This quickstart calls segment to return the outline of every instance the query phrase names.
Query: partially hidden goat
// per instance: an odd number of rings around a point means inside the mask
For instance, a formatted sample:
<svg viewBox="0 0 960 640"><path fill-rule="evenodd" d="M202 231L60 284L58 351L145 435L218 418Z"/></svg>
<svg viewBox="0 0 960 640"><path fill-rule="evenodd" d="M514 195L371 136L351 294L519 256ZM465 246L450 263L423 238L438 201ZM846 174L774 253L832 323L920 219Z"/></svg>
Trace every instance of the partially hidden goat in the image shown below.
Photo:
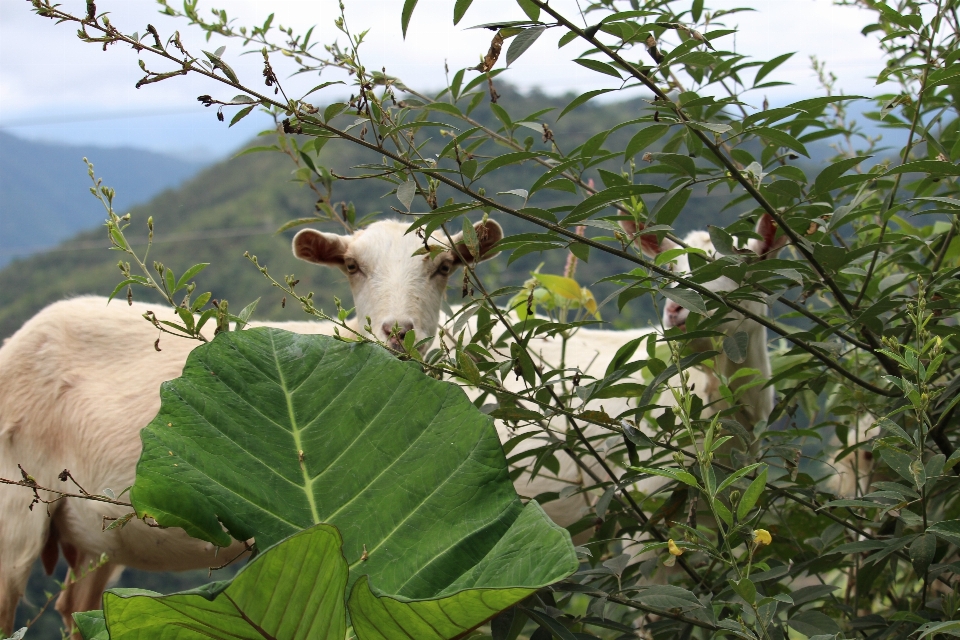
<svg viewBox="0 0 960 640"><path fill-rule="evenodd" d="M98 297L80 297L50 305L31 319L0 347L0 477L20 478L19 463L41 487L59 487L58 476L65 467L88 490L98 493L108 487L117 493L133 484L141 447L139 433L159 411L161 383L179 376L189 353L199 342L175 338L160 340L161 352L152 347L158 331L139 316L153 309L159 319L176 320L172 311L140 303L127 304ZM61 549L72 571L55 607L71 628L73 612L98 609L105 585L126 565L145 570L188 570L221 564L244 549L240 542L218 554L214 546L187 536L181 529L155 529L135 519L123 528L103 531L103 517L120 518L127 508L84 500L60 500L47 505L32 505L32 491L4 486L0 492L0 634L11 634L17 604L23 593L33 563L40 556L48 572L53 570ZM453 238L457 251L448 250L434 256L413 255L424 242L398 221L379 221L349 236L302 229L293 240L293 252L302 260L338 268L347 275L357 309L353 327L363 327L367 317L375 337L397 348L409 330L424 338L435 333L448 278L460 265L460 259L473 260L469 249L458 235ZM481 260L490 257L503 232L496 222L488 221L476 225ZM262 323L302 333L333 334L332 322L297 322L293 323ZM57 497L41 491L44 500ZM106 564L95 565L104 553Z"/></svg>
<svg viewBox="0 0 960 640"><path fill-rule="evenodd" d="M774 407L774 388L765 384L772 378L765 326L732 310L720 330L729 336L741 331L748 335L747 357L738 364L723 353L715 356L713 370L695 368L689 371L689 385L703 401L709 415L728 407L720 393L720 381L716 374L729 379L740 369L749 368L759 372L753 377L738 377L731 384L734 390L757 379L760 383L748 386L740 395L737 417L749 432L758 423L767 419ZM564 353L561 337L530 339L529 350L543 363L546 371L559 365L563 359L566 369L578 369L587 382L590 377L601 378L620 347L629 341L654 332L653 328L618 331L580 328L569 339ZM534 478L528 471L522 472L515 482L518 492L529 497L595 484L588 474L592 474L604 482L611 480L596 460L588 456L580 457L589 470L585 470L564 453L558 453L559 472L555 474L543 467ZM549 421L548 430L530 426L514 432L498 421L498 430L502 442L534 430L536 434L521 441L510 453L515 456L554 444L568 437L568 422L561 416ZM545 503L544 508L553 520L562 526L570 526L592 510L592 501L585 492ZM747 246L760 260L776 257L785 242L785 237L776 235L776 225L768 215L763 215L755 230L760 237L748 239ZM669 299L663 311L662 329L685 328L689 311ZM612 417L634 408L623 398L609 398L590 402L574 409L602 410ZM640 234L635 241L649 258L679 246L666 238L660 243L654 234ZM706 231L693 231L684 238L683 243L712 257L716 253L709 235ZM602 456L606 452L603 434L614 435L600 427L581 424L585 435L592 440ZM715 293L731 292L739 285L725 276L702 285ZM738 303L752 314L767 316L767 304L746 299ZM686 276L690 271L687 253L674 259L673 272ZM662 479L652 478L635 486L648 494L663 485ZM525 387L522 379L509 375L504 385L510 390L520 391ZM694 340L690 346L701 351L714 347L710 340ZM671 393L662 393L658 401L662 406L672 406L674 402ZM534 458L525 458L520 465L530 467ZM676 387L680 381L675 377L668 383ZM636 228L627 228L628 234L636 235Z"/></svg>

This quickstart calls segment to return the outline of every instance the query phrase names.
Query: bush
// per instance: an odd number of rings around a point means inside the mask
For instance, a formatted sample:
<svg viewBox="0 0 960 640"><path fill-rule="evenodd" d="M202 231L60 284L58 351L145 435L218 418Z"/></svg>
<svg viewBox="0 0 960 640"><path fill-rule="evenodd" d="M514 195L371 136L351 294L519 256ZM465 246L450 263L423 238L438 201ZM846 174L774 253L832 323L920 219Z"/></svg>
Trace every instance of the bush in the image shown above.
<svg viewBox="0 0 960 640"><path fill-rule="evenodd" d="M872 102L839 94L819 63L825 94L750 113L743 96L757 97L789 55L756 62L724 49L734 33L702 1L602 0L585 8L588 25L542 0L518 0L529 20L502 23L486 3L451 2L456 25L467 12L493 32L489 50L478 68L457 70L446 88L432 96L360 63L365 34L353 34L343 11L336 24L348 39L319 53L309 35L271 25L237 28L224 11L204 20L193 2L163 9L205 32L234 38L263 57L265 89L236 75L220 50L193 56L175 36L165 41L154 28L129 37L103 15L74 16L45 1L33 0L37 14L77 24L82 39L99 45L126 42L140 53L145 74L138 87L192 72L239 96L199 98L233 123L260 107L278 121L278 141L265 149L285 151L297 165L295 177L318 194L317 217L295 223L334 221L350 229L359 224L355 211L330 207L338 170L318 165L318 153L329 140L344 139L377 155L354 176L395 194L398 213L411 215L411 232L448 237L461 226L472 257L480 243L464 216L475 211L523 222L498 245L513 260L529 252L568 252L567 270L490 291L468 260L451 341L422 355L410 340L398 354L429 375L473 388L474 404L500 421L513 478L577 472L566 488L536 496L548 510L581 495L590 509L565 527L579 543L576 574L529 593L574 571L565 540L556 542L557 566L509 584L526 589L450 629L412 632L414 637L462 637L471 631L496 638L667 637L921 637L960 632L957 555L960 542L956 438L960 389L957 320L960 145L957 0L854 2L877 17L865 32L880 35L882 93L865 117L906 136L904 147L891 154L849 122L847 107ZM542 113L512 114L496 101L497 62L517 60L550 27L564 32L560 45L586 47L574 62L610 79L609 88L586 92L568 103L558 118L606 92L639 92L637 117L563 150ZM635 297L688 313L658 334L626 335L604 371L592 371L565 348ZM733 225L709 228L709 251L673 233L692 193L707 194L743 212ZM282 54L308 77L333 67L350 71L354 94L350 102L319 107L325 82L296 99L271 62ZM602 254L619 265L616 295L599 303L575 278L576 262ZM161 289L172 306L199 269L175 282L135 261L116 293L135 283ZM494 196L484 191L482 177L521 164L541 167L536 181ZM231 315L225 302L203 312L206 301L181 308L179 333L199 337L199 317L229 331ZM317 536L320 552L336 554L339 533L305 521L298 533L256 560L264 566L284 548ZM310 313L342 323L346 313L325 314L294 288L292 276L273 283ZM108 190L100 189L115 245L131 254ZM835 154L824 167L800 159L817 140L835 140ZM227 527L239 539L269 530L254 516ZM410 608L454 594L425 592L391 601ZM544 359L534 346L544 337L563 345L557 360ZM211 608L221 595L252 588L240 579L208 593ZM570 194L561 206L537 207L543 189ZM499 118L497 129L479 124L470 114L488 107ZM144 516L147 477L138 475L133 503ZM416 0L405 0L399 17L404 29L416 16ZM429 137L445 141L437 156L420 150ZM102 616L82 622L88 638L101 631ZM713 372L715 391L693 384L704 371ZM773 335L772 370L764 366L768 332ZM776 402L758 415L764 395L776 388ZM622 145L610 133L622 127L631 134ZM353 625L360 638L377 637L367 626ZM370 341L343 326L342 339ZM151 60L166 61L170 70L154 72ZM189 532L214 539L198 525Z"/></svg>

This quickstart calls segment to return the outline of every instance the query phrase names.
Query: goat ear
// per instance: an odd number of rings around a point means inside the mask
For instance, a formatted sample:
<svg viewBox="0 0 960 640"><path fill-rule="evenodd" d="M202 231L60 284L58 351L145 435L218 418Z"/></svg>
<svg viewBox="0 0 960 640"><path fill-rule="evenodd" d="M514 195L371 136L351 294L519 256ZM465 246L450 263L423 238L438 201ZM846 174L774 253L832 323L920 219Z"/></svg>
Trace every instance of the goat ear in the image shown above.
<svg viewBox="0 0 960 640"><path fill-rule="evenodd" d="M777 237L778 226L769 214L764 213L761 217L757 224L756 231L761 237L761 240L750 239L748 243L749 248L755 252L762 259L769 259L776 258L779 252L787 243L788 238L784 233Z"/></svg>
<svg viewBox="0 0 960 640"><path fill-rule="evenodd" d="M662 242L658 241L656 234L641 234L633 240L639 247L642 253L648 257L653 258L661 252L678 247L675 243L665 238ZM621 220L620 225L628 235L632 237L638 233L637 224L632 220ZM638 229L642 231L642 226Z"/></svg>
<svg viewBox="0 0 960 640"><path fill-rule="evenodd" d="M503 238L503 230L497 222L489 219L473 225L478 238L480 253L479 260L483 261L494 257L500 253L492 248ZM475 260L466 244L463 241L462 232L452 237L457 252L449 251L450 257L459 264L460 260L458 255L470 263Z"/></svg>
<svg viewBox="0 0 960 640"><path fill-rule="evenodd" d="M304 229L297 233L293 240L292 247L294 255L298 258L312 263L333 266L340 266L344 264L344 256L349 244L349 239L336 234L325 233L312 229Z"/></svg>

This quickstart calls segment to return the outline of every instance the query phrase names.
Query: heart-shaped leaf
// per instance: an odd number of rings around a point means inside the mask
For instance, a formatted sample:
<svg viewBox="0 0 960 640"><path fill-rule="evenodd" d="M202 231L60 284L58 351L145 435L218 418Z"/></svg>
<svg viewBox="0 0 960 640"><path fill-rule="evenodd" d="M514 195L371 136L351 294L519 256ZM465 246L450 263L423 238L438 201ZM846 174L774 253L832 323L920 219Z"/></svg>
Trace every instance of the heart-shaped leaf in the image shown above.
<svg viewBox="0 0 960 640"><path fill-rule="evenodd" d="M343 552L350 566L348 585L356 584L350 606L396 616L396 607L413 610L450 607L471 612L465 631L533 592L576 571L578 564L568 533L551 522L535 502L523 507L514 489L492 419L477 410L457 386L427 377L414 363L400 361L375 345L342 342L326 336L300 335L268 327L225 333L191 352L181 377L162 385L160 414L142 433L143 450L131 496L138 513L166 526L180 526L193 536L224 546L235 539L255 538L260 550L318 522L336 525L344 535ZM374 595L392 599L371 605Z"/></svg>

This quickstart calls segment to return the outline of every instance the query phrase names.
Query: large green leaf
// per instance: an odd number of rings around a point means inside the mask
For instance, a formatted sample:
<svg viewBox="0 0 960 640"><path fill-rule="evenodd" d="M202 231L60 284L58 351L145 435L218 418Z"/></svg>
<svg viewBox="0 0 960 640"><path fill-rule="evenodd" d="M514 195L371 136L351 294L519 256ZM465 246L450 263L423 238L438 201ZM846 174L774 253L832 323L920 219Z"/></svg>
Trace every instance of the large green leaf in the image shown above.
<svg viewBox="0 0 960 640"><path fill-rule="evenodd" d="M393 599L376 605L383 609L407 608L413 615L429 615L423 609L452 607L469 612L470 628L539 588L575 572L578 563L567 532L553 524L535 502L524 508L510 482L506 461L491 418L477 410L458 387L426 377L415 363L401 362L376 345L344 343L326 336L306 336L275 329L261 328L223 334L192 352L181 377L162 385L160 414L142 433L143 449L131 495L138 513L222 546L231 541L225 530L238 539L255 538L260 550L319 522L335 525L342 532L351 586L364 575L350 606L366 612L371 602L359 588Z"/></svg>
<svg viewBox="0 0 960 640"><path fill-rule="evenodd" d="M214 583L189 591L168 595L137 589L112 589L104 595L104 610L75 614L74 618L85 640L182 640L203 639L232 640L343 640L347 624L345 599L348 571L339 531L331 525L321 524L297 533L264 552L239 572L233 580ZM416 601L379 596L370 589L368 575L356 584L348 605L355 633L360 640L411 638L419 640L443 640L459 636L536 591L528 587L490 588L512 572L505 566L534 541L528 537L536 532L528 525L543 514L538 504L530 503L501 544L494 561L466 576L448 598ZM550 553L523 559L530 565L542 562L557 564L565 559ZM482 582L489 584L484 588L465 588Z"/></svg>
<svg viewBox="0 0 960 640"><path fill-rule="evenodd" d="M437 599L414 601L405 598L379 597L371 587L367 576L355 584L348 604L354 629L361 640L407 638L418 640L442 640L456 637L533 593L535 588L517 586L515 575L537 575L544 569L554 572L561 567L566 567L564 577L576 569L575 562L571 563L562 544L558 544L566 533L558 528L548 534L554 541L541 539L544 532L538 524L546 518L537 502L530 502L511 528L484 560L446 589Z"/></svg>
<svg viewBox="0 0 960 640"><path fill-rule="evenodd" d="M182 640L200 638L261 640L265 638L315 640L344 640L346 628L346 616L343 596L347 581L347 564L341 552L341 538L336 528L328 525L318 525L296 534L264 553L241 570L232 581L216 583L191 591L165 596L141 590L120 589L108 591L104 596L104 614L110 639L145 639Z"/></svg>

